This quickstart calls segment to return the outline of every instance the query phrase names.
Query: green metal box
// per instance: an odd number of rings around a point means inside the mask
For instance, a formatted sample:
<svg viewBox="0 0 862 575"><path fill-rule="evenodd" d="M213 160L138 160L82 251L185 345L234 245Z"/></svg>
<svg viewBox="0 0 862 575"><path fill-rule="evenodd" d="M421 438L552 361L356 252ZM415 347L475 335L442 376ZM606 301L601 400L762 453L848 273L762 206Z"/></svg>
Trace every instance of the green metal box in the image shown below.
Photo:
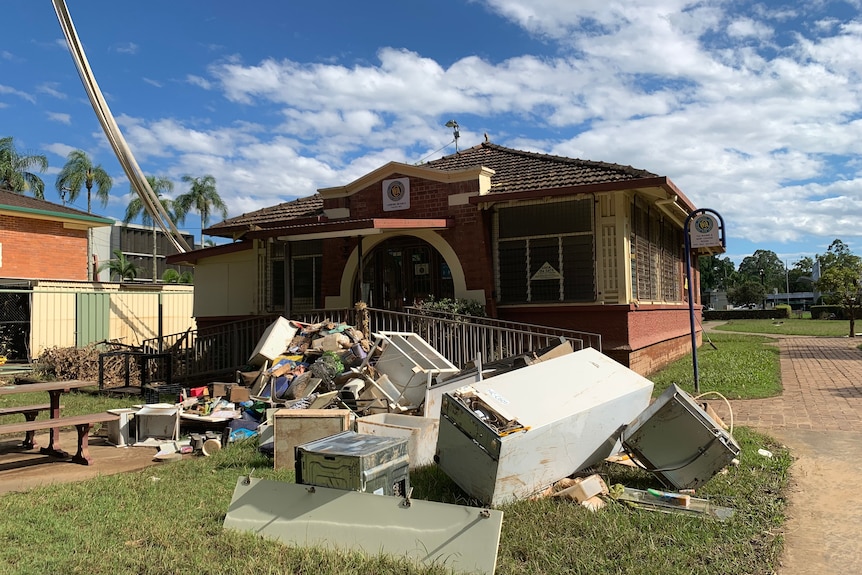
<svg viewBox="0 0 862 575"><path fill-rule="evenodd" d="M409 491L409 472L408 439L380 436L347 431L324 438L298 445L295 454L296 483L393 496L403 496Z"/></svg>

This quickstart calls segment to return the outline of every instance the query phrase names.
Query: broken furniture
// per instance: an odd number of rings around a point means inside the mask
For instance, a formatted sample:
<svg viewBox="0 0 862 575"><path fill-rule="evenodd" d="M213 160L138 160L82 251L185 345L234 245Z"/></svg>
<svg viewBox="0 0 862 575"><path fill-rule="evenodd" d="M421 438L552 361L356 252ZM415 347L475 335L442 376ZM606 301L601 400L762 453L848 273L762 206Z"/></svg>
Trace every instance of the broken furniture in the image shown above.
<svg viewBox="0 0 862 575"><path fill-rule="evenodd" d="M285 352L296 333L298 329L293 323L283 317L280 317L267 327L254 350L252 352L249 361L249 365L258 366L264 365L267 361L271 362L277 357Z"/></svg>
<svg viewBox="0 0 862 575"><path fill-rule="evenodd" d="M136 436L133 422L135 413L139 410L134 408L120 408L116 409L109 409L108 412L118 416L117 420L108 422L107 427L107 436L108 442L118 447L126 447L132 445L136 442Z"/></svg>
<svg viewBox="0 0 862 575"><path fill-rule="evenodd" d="M389 404L389 410L401 412L418 409L426 400L427 393L433 384L457 373L459 369L438 352L417 334L410 332L383 332L375 333L375 346L362 362L360 372L371 366L380 375L385 377L376 378L370 382L385 398Z"/></svg>
<svg viewBox="0 0 862 575"><path fill-rule="evenodd" d="M673 384L646 409L633 420L623 432L621 439L623 447L635 457L668 488L687 489L696 488L708 481L735 458L739 456L740 448L732 436L704 411L684 390Z"/></svg>
<svg viewBox="0 0 862 575"><path fill-rule="evenodd" d="M266 480L250 477L239 477L224 522L224 528L249 532L291 545L320 547L342 550L356 550L372 555L383 553L400 556L429 565L444 565L455 572L494 575L503 516L502 511L404 498L384 497L364 493Z"/></svg>
<svg viewBox="0 0 862 575"><path fill-rule="evenodd" d="M373 493L379 495L406 496L409 490L409 465L406 438L395 438L357 433L353 431L345 431L334 435L296 446L295 476L297 484L302 484Z"/></svg>
<svg viewBox="0 0 862 575"><path fill-rule="evenodd" d="M30 420L20 423L0 424L0 434L13 433L26 433L24 447L31 449L37 447L32 434L37 430L50 429L48 446L40 448L40 453L54 457L67 458L70 454L59 448L59 427L75 427L77 432L77 451L72 457L71 462L87 465L92 463L88 449L89 433L93 424L106 422L118 419L117 415L104 412L65 417L61 416L60 395L76 389L91 386L92 382L76 380L72 381L59 381L7 386L0 387L0 396L36 392L47 392L49 396L49 408L50 418L45 420Z"/></svg>
<svg viewBox="0 0 862 575"><path fill-rule="evenodd" d="M136 436L136 445L151 445L153 441L170 440L175 441L179 440L181 407L176 404L165 404L148 404L143 406L135 412L134 417Z"/></svg>
<svg viewBox="0 0 862 575"><path fill-rule="evenodd" d="M648 406L653 386L652 382L592 348L587 348L496 376L489 380L462 387L443 396L436 452L438 466L467 493L486 504L493 506L532 495L557 481L604 459L616 450L620 430Z"/></svg>
<svg viewBox="0 0 862 575"><path fill-rule="evenodd" d="M337 409L278 409L272 413L274 461L274 469L295 469L295 449L297 445L336 434L351 428L352 424L352 414L349 410Z"/></svg>

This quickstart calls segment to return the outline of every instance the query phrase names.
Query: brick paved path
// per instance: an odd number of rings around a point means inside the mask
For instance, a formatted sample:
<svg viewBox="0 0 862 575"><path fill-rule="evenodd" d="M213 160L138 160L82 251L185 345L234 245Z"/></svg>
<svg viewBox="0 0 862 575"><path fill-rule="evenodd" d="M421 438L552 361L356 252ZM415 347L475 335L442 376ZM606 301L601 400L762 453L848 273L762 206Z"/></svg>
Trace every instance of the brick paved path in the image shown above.
<svg viewBox="0 0 862 575"><path fill-rule="evenodd" d="M781 428L824 431L862 431L862 351L855 347L862 343L862 338L839 338L788 337L777 339L780 349L781 379L784 390L781 396L762 400L731 401L736 425L746 425L766 432Z"/></svg>
<svg viewBox="0 0 862 575"><path fill-rule="evenodd" d="M781 396L762 400L739 400L731 402L734 413L734 425L748 426L773 437L789 447L795 460L792 467L787 513L788 520L784 528L785 548L776 571L777 575L815 575L853 573L862 570L862 492L859 488L859 463L862 459L862 351L855 347L862 343L862 338L781 337L776 340L781 352L780 359L783 392ZM721 417L725 417L726 407L719 402L710 401Z"/></svg>

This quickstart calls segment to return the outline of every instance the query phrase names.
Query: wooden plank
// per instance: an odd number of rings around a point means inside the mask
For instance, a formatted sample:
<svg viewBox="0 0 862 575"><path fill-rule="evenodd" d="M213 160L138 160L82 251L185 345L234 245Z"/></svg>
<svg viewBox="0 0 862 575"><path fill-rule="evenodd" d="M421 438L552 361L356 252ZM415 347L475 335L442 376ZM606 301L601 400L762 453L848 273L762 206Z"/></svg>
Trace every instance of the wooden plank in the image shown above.
<svg viewBox="0 0 862 575"><path fill-rule="evenodd" d="M51 408L50 404L39 404L37 405L13 406L0 408L0 416L19 414L42 411L46 411Z"/></svg>
<svg viewBox="0 0 862 575"><path fill-rule="evenodd" d="M97 413L48 419L7 424L0 425L0 434L12 434L43 429L48 429L74 426L118 420L120 415L106 412Z"/></svg>
<svg viewBox="0 0 862 575"><path fill-rule="evenodd" d="M0 386L0 395L5 395L35 392L48 392L52 391L77 389L85 387L97 387L98 383L94 381L72 380L68 381L57 381L5 386Z"/></svg>

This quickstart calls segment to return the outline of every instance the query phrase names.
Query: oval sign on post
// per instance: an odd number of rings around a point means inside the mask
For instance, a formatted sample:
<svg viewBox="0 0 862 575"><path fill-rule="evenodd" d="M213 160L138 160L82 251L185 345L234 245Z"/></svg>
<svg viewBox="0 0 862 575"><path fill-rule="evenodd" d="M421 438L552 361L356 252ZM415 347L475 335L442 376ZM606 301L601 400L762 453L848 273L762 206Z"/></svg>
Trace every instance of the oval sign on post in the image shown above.
<svg viewBox="0 0 862 575"><path fill-rule="evenodd" d="M689 224L690 248L707 248L722 247L723 245L720 235L720 225L717 217L709 213L702 213L691 219Z"/></svg>

